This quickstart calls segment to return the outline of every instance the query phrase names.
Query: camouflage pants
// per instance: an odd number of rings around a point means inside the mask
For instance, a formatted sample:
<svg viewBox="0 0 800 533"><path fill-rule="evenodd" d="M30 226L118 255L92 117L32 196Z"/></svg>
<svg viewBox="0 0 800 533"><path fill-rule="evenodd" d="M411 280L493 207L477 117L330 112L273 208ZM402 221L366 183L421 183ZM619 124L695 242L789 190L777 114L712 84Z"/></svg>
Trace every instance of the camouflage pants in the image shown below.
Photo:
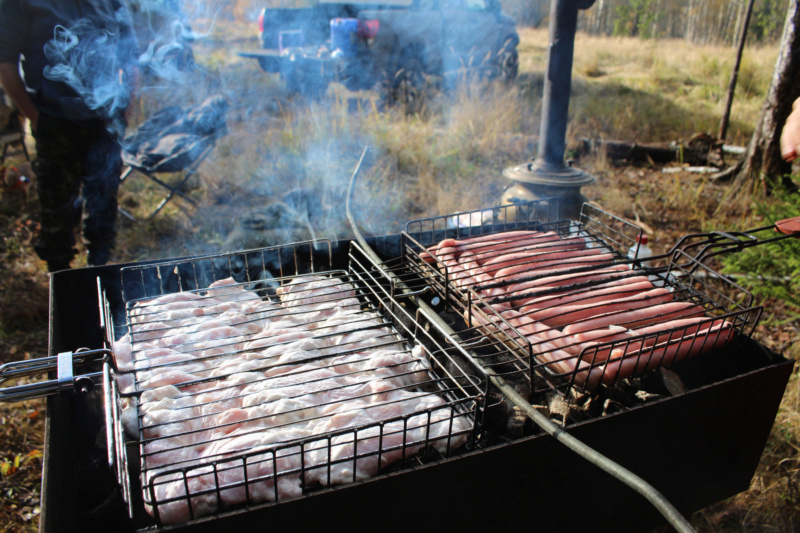
<svg viewBox="0 0 800 533"><path fill-rule="evenodd" d="M35 135L37 154L33 167L37 177L37 188L41 210L41 228L34 248L39 257L50 262L68 262L77 254L74 229L81 218L83 241L89 251L108 250L113 246L116 234L117 194L122 163L120 146L117 140L107 131L102 122L77 124L41 113Z"/></svg>

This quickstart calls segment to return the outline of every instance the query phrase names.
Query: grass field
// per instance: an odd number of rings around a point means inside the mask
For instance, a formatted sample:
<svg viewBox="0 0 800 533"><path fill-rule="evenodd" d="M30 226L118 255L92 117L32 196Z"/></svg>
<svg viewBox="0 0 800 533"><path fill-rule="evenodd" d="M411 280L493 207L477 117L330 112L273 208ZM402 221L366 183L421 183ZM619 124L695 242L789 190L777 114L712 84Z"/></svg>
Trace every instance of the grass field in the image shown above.
<svg viewBox="0 0 800 533"><path fill-rule="evenodd" d="M254 27L218 20L205 38L194 43L194 55L201 68L178 87L154 81L143 86L134 124L167 105L192 105L215 93L229 100L228 132L202 166L186 193L198 202L197 208L177 198L154 221L134 223L121 219L115 263L236 249L241 242L231 239L243 214L280 200L286 192L301 187L319 192L322 206L316 221L320 237L337 238L350 236L342 208L347 183L364 146L370 145L373 153L360 179L354 200L361 230L371 235L398 231L408 219L493 205L508 184L501 171L535 156L548 35L545 30L521 29L519 80L511 86L470 86L445 96L431 88L422 113L409 117L395 109L381 110L378 95L369 91L353 94L334 84L321 101L307 102L287 96L279 79L261 72L255 62L237 57L236 50L258 48ZM581 138L616 139L642 143L686 142L695 133L716 134L734 55L733 48L691 46L681 41L648 41L577 35L567 143L571 154ZM706 175L683 172L668 174L653 166L614 166L599 153L575 161L598 179L582 193L611 212L646 225L656 252L667 249L682 234L711 229L742 229L764 224L751 208L723 216L714 214L727 186L710 181ZM800 386L795 371L751 489L697 514L692 521L700 531L796 531L800 524L799 468L800 434ZM5 245L0 269L3 293L0 312L0 356L3 362L45 354L47 330L47 276L30 248L36 213L35 200L5 197L2 211ZM0 531L35 531L37 522L42 403L3 409L0 447ZM746 49L726 142L746 146L758 118L778 52L776 47ZM756 336L762 343L790 357L800 357L800 322L787 317L780 302L771 302ZM120 204L135 212L145 212L157 202L159 189L134 177L121 191ZM264 246L281 235L268 235L247 244ZM73 266L86 265L81 257Z"/></svg>

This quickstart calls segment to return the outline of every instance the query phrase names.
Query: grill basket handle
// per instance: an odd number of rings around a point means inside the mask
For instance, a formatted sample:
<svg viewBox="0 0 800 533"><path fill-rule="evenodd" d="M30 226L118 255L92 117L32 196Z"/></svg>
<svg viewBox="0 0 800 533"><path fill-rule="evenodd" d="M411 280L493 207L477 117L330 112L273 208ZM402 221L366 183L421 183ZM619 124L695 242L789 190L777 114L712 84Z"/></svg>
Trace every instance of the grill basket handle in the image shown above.
<svg viewBox="0 0 800 533"><path fill-rule="evenodd" d="M72 393L77 390L88 389L94 386L95 379L103 377L101 372L79 375L74 375L74 368L96 362L106 361L110 356L112 351L106 349L96 350L89 350L84 348L74 352L64 352L54 356L8 363L0 366L0 384L8 381L30 376L45 374L54 371L58 372L56 379L9 387L0 389L0 401L7 402L23 401L63 393Z"/></svg>
<svg viewBox="0 0 800 533"><path fill-rule="evenodd" d="M740 232L728 232L716 231L708 233L692 234L682 237L667 254L673 256L673 263L681 253L686 256L693 257L696 262L701 263L711 257L732 252L738 252L743 249L793 237L800 238L800 216L779 221L771 225ZM780 236L771 236L766 232L771 230L780 233ZM697 252L691 251L699 248Z"/></svg>
<svg viewBox="0 0 800 533"><path fill-rule="evenodd" d="M788 235L800 238L800 216L795 217L782 220L775 223L775 229L779 232Z"/></svg>

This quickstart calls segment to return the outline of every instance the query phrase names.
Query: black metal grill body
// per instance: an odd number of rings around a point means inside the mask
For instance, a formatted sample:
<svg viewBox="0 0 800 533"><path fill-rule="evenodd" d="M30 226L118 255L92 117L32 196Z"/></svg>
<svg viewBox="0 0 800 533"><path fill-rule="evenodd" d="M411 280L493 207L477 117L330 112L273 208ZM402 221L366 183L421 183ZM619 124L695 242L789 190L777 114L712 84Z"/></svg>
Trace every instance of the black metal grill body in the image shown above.
<svg viewBox="0 0 800 533"><path fill-rule="evenodd" d="M573 454L548 436L535 435L515 440L498 438L454 457L335 489L325 489L304 498L277 504L260 504L165 528L170 531L216 531L257 526L319 528L341 523L356 531L415 529L444 531L469 530L510 525L556 531L586 530L642 531L663 523L663 519L643 498ZM705 357L685 361L674 368L688 388L687 394L666 398L608 416L570 425L569 432L652 483L685 515L749 488L794 364L742 334L734 342ZM42 498L41 531L91 532L130 531L143 525L129 519L106 460L101 392L55 396L48 398ZM112 309L122 305L119 264L103 267L60 272L52 275L50 293L50 356L79 347L100 348L103 342L96 285L100 276ZM400 235L370 239L370 244L386 259L400 256ZM334 253L332 268L345 268L349 243L341 242Z"/></svg>

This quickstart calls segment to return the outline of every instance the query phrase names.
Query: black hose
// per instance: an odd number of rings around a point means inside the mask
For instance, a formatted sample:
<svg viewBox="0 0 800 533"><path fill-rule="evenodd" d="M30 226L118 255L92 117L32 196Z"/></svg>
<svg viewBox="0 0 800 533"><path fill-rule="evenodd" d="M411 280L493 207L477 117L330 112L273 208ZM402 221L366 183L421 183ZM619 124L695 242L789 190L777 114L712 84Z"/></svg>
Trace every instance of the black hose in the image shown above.
<svg viewBox="0 0 800 533"><path fill-rule="evenodd" d="M577 454L628 486L647 499L679 533L695 533L693 527L671 503L656 489L637 475L575 438L538 411L523 397L490 368L484 368L490 381L496 387L531 420L546 433ZM356 180L370 147L366 146L351 177L346 198L346 215L357 241L369 257L377 264L382 264L381 259L368 244L359 230L351 211L351 201ZM422 299L411 297L428 320L434 322L453 339L458 341L458 335ZM388 269L384 272L396 282L398 288L407 292L412 292Z"/></svg>

